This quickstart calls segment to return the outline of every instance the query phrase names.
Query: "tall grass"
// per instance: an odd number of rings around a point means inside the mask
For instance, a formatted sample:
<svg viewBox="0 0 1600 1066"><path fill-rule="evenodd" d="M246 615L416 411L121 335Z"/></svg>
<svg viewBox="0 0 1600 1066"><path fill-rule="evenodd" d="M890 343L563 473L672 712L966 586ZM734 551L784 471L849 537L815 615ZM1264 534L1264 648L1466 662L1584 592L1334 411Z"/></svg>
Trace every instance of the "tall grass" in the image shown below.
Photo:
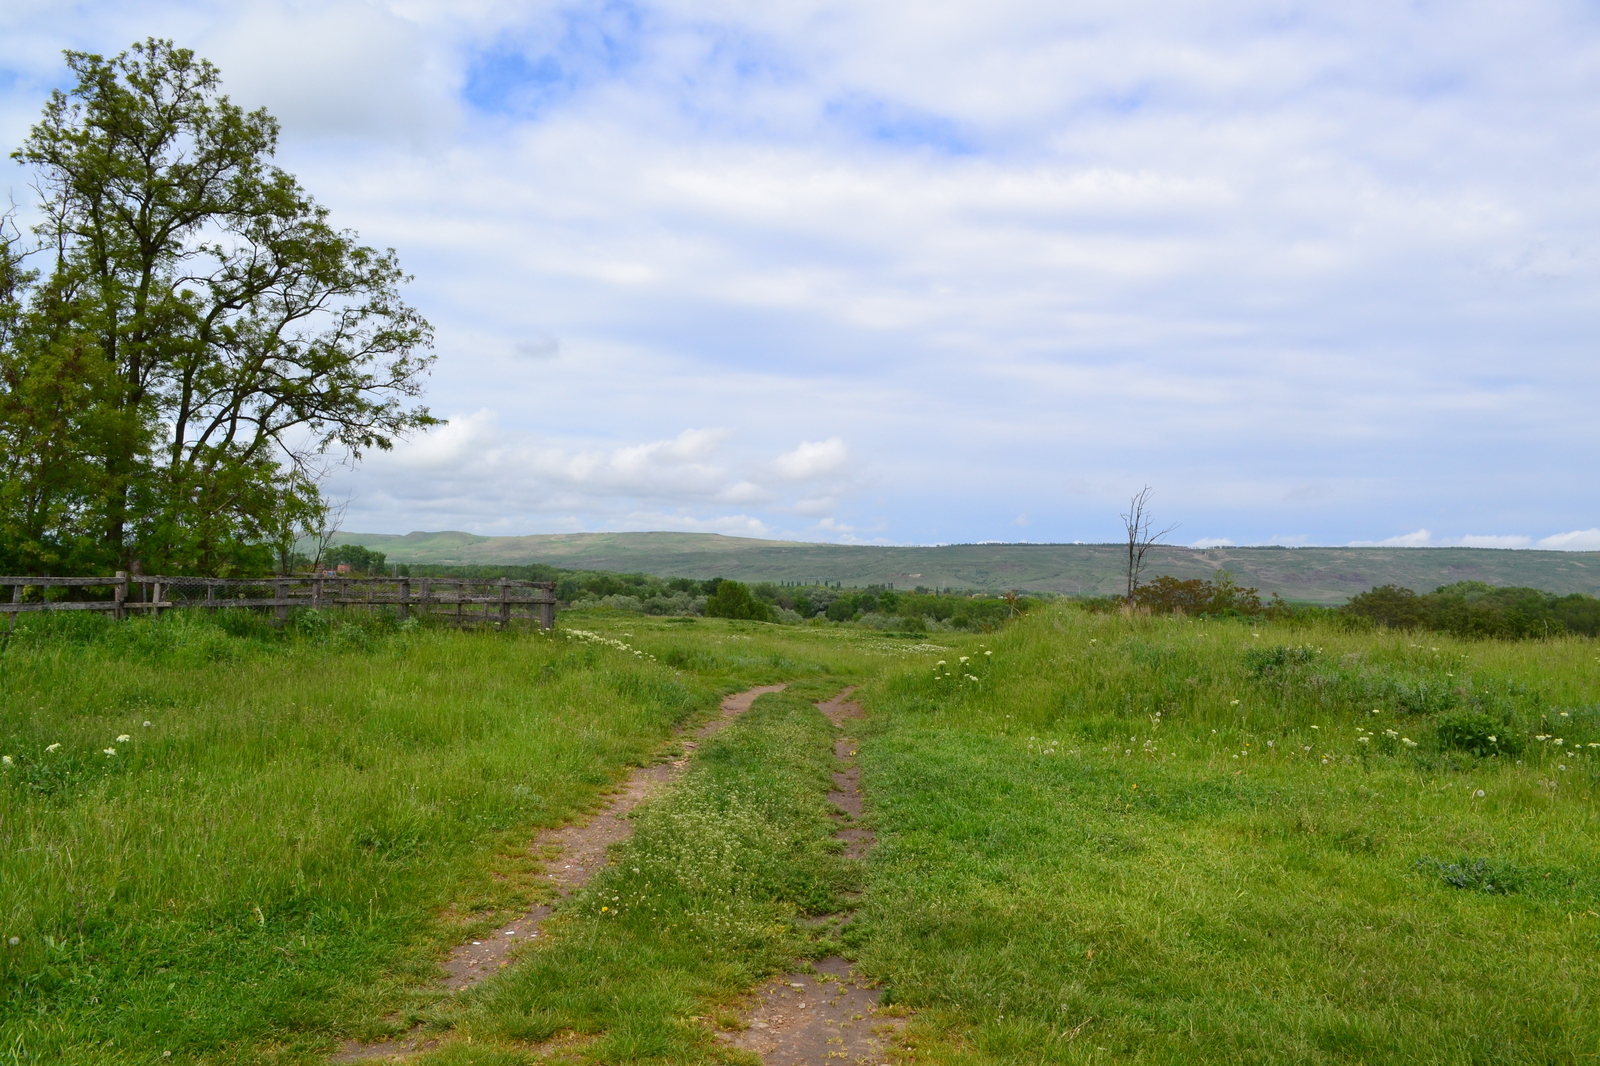
<svg viewBox="0 0 1600 1066"><path fill-rule="evenodd" d="M1592 640L1508 644L1240 623L1094 616L1054 607L980 644L888 674L867 690L872 720L861 747L864 787L881 832L856 942L866 966L889 983L893 997L923 1009L912 1035L922 1061L955 1062L1567 1062L1600 1052L1600 841L1596 802L1600 665Z"/></svg>
<svg viewBox="0 0 1600 1066"><path fill-rule="evenodd" d="M176 615L158 621L20 634L0 660L0 750L9 760L0 781L0 1046L22 1063L149 1061L152 1052L242 1061L273 1042L286 1054L317 1046L369 1015L372 1001L429 978L436 953L480 916L527 897L525 846L530 832L572 817L690 713L713 704L719 685L635 656L558 637L461 633L312 620L312 636L277 637L243 620Z"/></svg>

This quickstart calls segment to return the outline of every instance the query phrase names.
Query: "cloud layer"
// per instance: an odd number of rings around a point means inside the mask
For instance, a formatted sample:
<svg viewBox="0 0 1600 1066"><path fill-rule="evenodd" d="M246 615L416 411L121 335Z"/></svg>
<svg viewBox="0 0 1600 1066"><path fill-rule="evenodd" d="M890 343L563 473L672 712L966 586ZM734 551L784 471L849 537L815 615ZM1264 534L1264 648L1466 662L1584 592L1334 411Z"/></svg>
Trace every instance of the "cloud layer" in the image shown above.
<svg viewBox="0 0 1600 1066"><path fill-rule="evenodd" d="M1474 543L1492 546L1594 547L1600 489L1586 471L1596 446L1597 206L1594 196L1600 30L1594 10L1570 3L1432 5L1136 2L958 4L358 2L13 6L0 17L0 131L14 145L61 74L60 47L112 50L148 34L172 36L216 60L237 99L270 107L284 122L282 162L371 243L398 248L441 339L433 405L456 416L451 427L336 478L355 524L397 531L445 526L499 532L662 526L908 541L1111 539L1128 494L1150 483L1159 513L1193 543Z"/></svg>

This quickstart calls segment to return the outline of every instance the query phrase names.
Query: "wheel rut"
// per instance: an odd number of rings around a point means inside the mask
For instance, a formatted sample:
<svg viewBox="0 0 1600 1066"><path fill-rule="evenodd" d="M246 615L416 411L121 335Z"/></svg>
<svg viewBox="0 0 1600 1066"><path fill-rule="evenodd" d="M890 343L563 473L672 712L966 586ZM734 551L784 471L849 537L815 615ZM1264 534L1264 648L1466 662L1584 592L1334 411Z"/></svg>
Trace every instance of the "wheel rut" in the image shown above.
<svg viewBox="0 0 1600 1066"><path fill-rule="evenodd" d="M539 938L542 923L562 901L591 880L607 863L609 849L632 836L631 812L680 778L698 744L727 726L762 695L784 690L784 684L754 687L721 700L721 714L695 729L692 739L684 741L680 758L635 770L589 818L541 833L529 846L533 854L545 856L545 875L556 891L556 900L538 905L475 940L457 946L444 962L442 987L452 993L467 989L511 964L510 952L519 945ZM372 1043L349 1041L327 1061L332 1064L403 1061L439 1045L441 1040L418 1029L399 1037Z"/></svg>
<svg viewBox="0 0 1600 1066"><path fill-rule="evenodd" d="M728 1045L758 1054L765 1066L872 1066L885 1062L896 1035L907 1020L881 1014L877 985L857 973L847 959L834 955L816 962L809 972L795 972L771 979L755 990L752 1003L743 1018L746 1028L739 1032L718 1034ZM864 858L874 843L873 831L861 822L863 805L852 724L863 716L860 706L847 700L853 689L847 689L831 699L815 705L836 725L834 752L842 768L833 773L834 787L828 797L837 809L835 838L844 842L846 858ZM854 908L818 919L817 925L846 925L854 915Z"/></svg>

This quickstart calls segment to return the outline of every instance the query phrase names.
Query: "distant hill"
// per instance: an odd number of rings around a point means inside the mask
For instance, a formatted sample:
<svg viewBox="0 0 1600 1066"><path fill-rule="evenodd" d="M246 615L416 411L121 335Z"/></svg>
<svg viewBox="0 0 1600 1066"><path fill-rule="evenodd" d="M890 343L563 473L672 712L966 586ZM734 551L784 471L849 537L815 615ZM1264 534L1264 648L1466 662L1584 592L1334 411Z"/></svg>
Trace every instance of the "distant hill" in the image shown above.
<svg viewBox="0 0 1600 1066"><path fill-rule="evenodd" d="M541 563L572 569L593 569L700 578L719 576L745 581L839 582L847 586L884 585L985 590L1018 589L1076 595L1114 594L1123 588L1123 546L1099 544L971 544L928 547L887 547L805 543L674 532L596 533L487 537L458 532L416 532L405 535L342 533L335 540L384 551L392 563L522 565ZM1210 578L1223 568L1232 571L1241 583L1294 600L1331 604L1376 585L1392 583L1423 591L1460 580L1478 580L1501 586L1530 586L1550 591L1600 594L1600 553L1466 548L1294 548L1261 547L1194 549L1162 546L1149 553L1147 574Z"/></svg>

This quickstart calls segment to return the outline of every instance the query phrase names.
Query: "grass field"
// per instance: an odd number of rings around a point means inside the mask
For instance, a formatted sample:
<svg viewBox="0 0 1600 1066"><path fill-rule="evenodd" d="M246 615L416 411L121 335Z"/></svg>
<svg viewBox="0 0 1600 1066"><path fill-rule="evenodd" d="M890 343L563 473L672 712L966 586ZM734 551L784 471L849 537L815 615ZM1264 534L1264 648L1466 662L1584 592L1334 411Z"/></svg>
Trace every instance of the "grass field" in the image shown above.
<svg viewBox="0 0 1600 1066"><path fill-rule="evenodd" d="M1600 1052L1600 873L1595 795L1600 746L1600 651L1592 640L1460 643L1434 637L1084 614L1060 605L990 634L902 638L847 628L568 613L560 635L464 633L310 616L285 635L235 615L22 631L0 660L0 968L0 1063L315 1063L341 1039L421 1025L449 1040L423 1064L703 1062L728 1059L709 1034L742 990L793 959L842 948L914 1014L902 1062L1585 1062ZM556 912L546 938L517 965L461 997L439 992L433 965L451 945L541 895L527 839L579 812L725 693L778 680L791 683L704 746L677 787L635 814L636 833L612 867ZM881 842L863 869L839 859L826 815L831 729L810 704L857 680L870 716L859 734L864 793ZM859 883L865 890L843 946L796 922Z"/></svg>
<svg viewBox="0 0 1600 1066"><path fill-rule="evenodd" d="M912 1039L917 1060L945 1063L1076 1062L1542 1063L1591 1061L1600 1048L1600 842L1595 791L1600 748L1599 663L1592 640L1494 645L1244 625L1053 612L1029 619L941 669L927 666L886 676L868 692L872 726L860 749L880 836L856 948L897 999L920 1010ZM1473 755L1474 739L1503 755Z"/></svg>

